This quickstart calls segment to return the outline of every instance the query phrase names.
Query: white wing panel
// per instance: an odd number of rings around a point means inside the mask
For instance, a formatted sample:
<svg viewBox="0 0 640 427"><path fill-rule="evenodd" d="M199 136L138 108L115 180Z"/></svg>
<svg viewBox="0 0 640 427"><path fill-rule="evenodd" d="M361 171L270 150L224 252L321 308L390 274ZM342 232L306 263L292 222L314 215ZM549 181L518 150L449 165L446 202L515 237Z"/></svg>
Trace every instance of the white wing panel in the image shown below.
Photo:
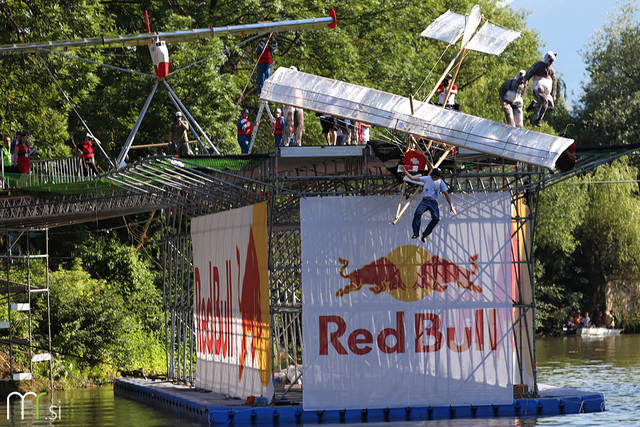
<svg viewBox="0 0 640 427"><path fill-rule="evenodd" d="M466 47L466 49L485 53L493 55L500 55L509 44L519 37L521 33L516 31L511 30L486 22L471 40Z"/></svg>
<svg viewBox="0 0 640 427"><path fill-rule="evenodd" d="M421 137L484 153L495 156L553 169L558 156L571 144L573 140L514 127L432 105L414 101L415 115L411 115L409 99L401 96L352 84L281 67L266 81L261 94L261 100L287 105L372 124L372 125L414 134Z"/></svg>

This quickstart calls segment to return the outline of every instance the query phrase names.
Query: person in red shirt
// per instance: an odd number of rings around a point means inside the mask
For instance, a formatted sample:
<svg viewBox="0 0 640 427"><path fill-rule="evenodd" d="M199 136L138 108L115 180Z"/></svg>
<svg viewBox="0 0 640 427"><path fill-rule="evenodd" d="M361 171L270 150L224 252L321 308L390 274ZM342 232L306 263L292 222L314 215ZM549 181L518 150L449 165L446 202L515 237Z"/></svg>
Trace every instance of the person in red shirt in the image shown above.
<svg viewBox="0 0 640 427"><path fill-rule="evenodd" d="M14 149L14 153L17 157L17 165L18 169L21 174L30 174L30 156L36 149L32 150L28 144L27 140L27 136L25 132L21 132L21 136L20 140Z"/></svg>
<svg viewBox="0 0 640 427"><path fill-rule="evenodd" d="M88 133L83 134L83 141L73 150L73 154L81 157L81 165L84 175L88 176L92 170L98 176L100 173L95 163L95 156L93 144L94 138Z"/></svg>
<svg viewBox="0 0 640 427"><path fill-rule="evenodd" d="M455 97L458 92L458 88L456 84L452 84L453 78L452 74L447 74L441 85L440 85L436 91L436 96L437 94L439 98L438 105L443 106L445 103L445 97L446 99L446 109L455 109ZM449 93L448 99L447 97L447 93ZM451 90L449 91L451 85Z"/></svg>

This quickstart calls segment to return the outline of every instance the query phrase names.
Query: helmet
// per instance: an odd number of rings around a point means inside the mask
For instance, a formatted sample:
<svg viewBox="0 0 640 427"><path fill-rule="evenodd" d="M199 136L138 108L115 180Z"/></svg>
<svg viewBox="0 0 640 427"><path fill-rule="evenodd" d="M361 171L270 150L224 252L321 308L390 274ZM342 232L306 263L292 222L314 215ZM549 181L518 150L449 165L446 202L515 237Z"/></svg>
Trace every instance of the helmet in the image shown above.
<svg viewBox="0 0 640 427"><path fill-rule="evenodd" d="M275 113L277 113L282 114L282 110L279 108L278 107L275 111Z"/></svg>
<svg viewBox="0 0 640 427"><path fill-rule="evenodd" d="M526 71L524 70L520 70L517 74L515 78L518 80L523 79L526 73Z"/></svg>
<svg viewBox="0 0 640 427"><path fill-rule="evenodd" d="M442 174L441 169L436 167L437 168L432 169L431 174L431 176L436 177L441 177Z"/></svg>
<svg viewBox="0 0 640 427"><path fill-rule="evenodd" d="M241 115L249 114L249 113L248 109L244 109L241 111Z"/></svg>
<svg viewBox="0 0 640 427"><path fill-rule="evenodd" d="M91 134L87 132L83 134L83 139L87 138L87 137L91 138Z"/></svg>
<svg viewBox="0 0 640 427"><path fill-rule="evenodd" d="M182 117L183 115L181 111L177 111L179 112L176 112L175 116L178 117Z"/></svg>
<svg viewBox="0 0 640 427"><path fill-rule="evenodd" d="M556 55L554 52L550 51L544 55L544 62L548 64L551 62L555 61Z"/></svg>

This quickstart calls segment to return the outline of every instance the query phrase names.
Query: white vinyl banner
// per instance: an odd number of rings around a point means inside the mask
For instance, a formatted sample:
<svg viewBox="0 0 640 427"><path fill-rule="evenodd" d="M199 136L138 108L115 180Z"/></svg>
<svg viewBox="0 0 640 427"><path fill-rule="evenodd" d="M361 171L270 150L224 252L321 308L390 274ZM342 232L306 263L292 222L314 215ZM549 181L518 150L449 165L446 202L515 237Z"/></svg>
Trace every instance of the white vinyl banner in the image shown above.
<svg viewBox="0 0 640 427"><path fill-rule="evenodd" d="M511 206L509 194L451 194L458 215L453 215L441 195L440 221L425 243L411 238L413 213L419 202L415 200L396 225L392 225L398 203L398 196L308 198L301 200L301 235L302 249L304 410L378 408L411 406L509 404L513 402L512 367L512 307ZM431 218L428 211L422 218L422 231Z"/></svg>
<svg viewBox="0 0 640 427"><path fill-rule="evenodd" d="M251 206L192 219L191 228L195 277L195 320L197 353L195 387L245 399L250 396L265 396L270 401L273 395L271 337L269 293L267 211L266 202Z"/></svg>

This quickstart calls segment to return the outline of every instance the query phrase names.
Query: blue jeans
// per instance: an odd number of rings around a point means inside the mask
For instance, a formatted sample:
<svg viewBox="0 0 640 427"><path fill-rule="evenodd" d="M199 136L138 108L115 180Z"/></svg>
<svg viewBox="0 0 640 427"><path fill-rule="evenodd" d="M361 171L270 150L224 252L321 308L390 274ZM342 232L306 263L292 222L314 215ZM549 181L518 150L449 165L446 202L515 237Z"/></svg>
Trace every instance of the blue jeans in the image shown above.
<svg viewBox="0 0 640 427"><path fill-rule="evenodd" d="M415 235L419 235L420 233L421 218L427 209L431 212L431 220L423 234L425 237L429 235L437 224L440 218L438 202L435 200L428 198L423 198L415 211L414 216L412 223L413 233Z"/></svg>
<svg viewBox="0 0 640 427"><path fill-rule="evenodd" d="M261 93L262 88L265 80L270 76L271 72L271 64L265 63L259 63L257 67L257 75L258 97Z"/></svg>
<svg viewBox="0 0 640 427"><path fill-rule="evenodd" d="M237 137L238 143L241 149L242 154L248 154L249 152L251 137L251 135L238 135Z"/></svg>
<svg viewBox="0 0 640 427"><path fill-rule="evenodd" d="M282 146L282 141L283 137L282 134L278 134L280 135L274 135L275 145L275 147L279 147Z"/></svg>

